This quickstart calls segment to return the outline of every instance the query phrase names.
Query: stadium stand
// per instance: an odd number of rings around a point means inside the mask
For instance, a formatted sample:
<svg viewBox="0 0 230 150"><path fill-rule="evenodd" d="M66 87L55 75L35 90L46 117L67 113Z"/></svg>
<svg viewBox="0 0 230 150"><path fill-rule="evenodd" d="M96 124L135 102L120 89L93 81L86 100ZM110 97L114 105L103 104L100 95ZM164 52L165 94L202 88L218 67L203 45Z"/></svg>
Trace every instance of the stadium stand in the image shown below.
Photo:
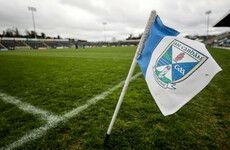
<svg viewBox="0 0 230 150"><path fill-rule="evenodd" d="M86 47L84 48L93 47L109 47L124 46L137 46L139 42L139 40L125 40L125 41L109 42L77 42L80 48L81 47Z"/></svg>
<svg viewBox="0 0 230 150"><path fill-rule="evenodd" d="M59 41L59 45L60 43L63 47L67 47L70 48L74 46L76 44L71 42L65 41Z"/></svg>
<svg viewBox="0 0 230 150"><path fill-rule="evenodd" d="M1 40L1 44L9 50L20 49L28 49L29 47L25 45L22 41L12 40Z"/></svg>
<svg viewBox="0 0 230 150"><path fill-rule="evenodd" d="M210 42L212 46L214 43L214 46L220 46L229 47L230 45L230 31L227 32L225 32L221 34L217 35L213 37L211 37L205 40L204 42L207 46L207 44L211 45L209 44ZM230 27L230 9L226 14L226 15L221 18L213 27Z"/></svg>
<svg viewBox="0 0 230 150"><path fill-rule="evenodd" d="M4 45L0 42L0 49L7 49Z"/></svg>
<svg viewBox="0 0 230 150"><path fill-rule="evenodd" d="M42 43L45 45L47 45L48 48L51 48L56 49L54 48L61 46L57 43L59 42L53 41L47 41Z"/></svg>
<svg viewBox="0 0 230 150"><path fill-rule="evenodd" d="M70 41L67 39L40 39L22 38L18 38L2 37L4 38L0 38L0 50L6 49L7 50L25 49L45 49L54 48L52 49L59 48L69 48L74 47L75 43L74 41Z"/></svg>
<svg viewBox="0 0 230 150"><path fill-rule="evenodd" d="M65 39L41 39L21 38L12 38L4 37L0 39L0 49L12 50L21 49L48 49L52 48L53 49L70 48L74 48L76 44L77 43L79 47L83 48L98 47L107 47L112 46L110 47L121 46L137 46L139 42L139 40L130 40L114 42L102 42L104 41L98 42L93 42L81 41L77 41Z"/></svg>
<svg viewBox="0 0 230 150"><path fill-rule="evenodd" d="M30 49L43 49L48 47L46 46L40 41L26 41L24 42L32 48Z"/></svg>
<svg viewBox="0 0 230 150"><path fill-rule="evenodd" d="M220 40L226 38L230 39L230 30L229 32L225 32L221 34L215 36L204 41L205 44L207 44L211 41L212 42L216 40Z"/></svg>

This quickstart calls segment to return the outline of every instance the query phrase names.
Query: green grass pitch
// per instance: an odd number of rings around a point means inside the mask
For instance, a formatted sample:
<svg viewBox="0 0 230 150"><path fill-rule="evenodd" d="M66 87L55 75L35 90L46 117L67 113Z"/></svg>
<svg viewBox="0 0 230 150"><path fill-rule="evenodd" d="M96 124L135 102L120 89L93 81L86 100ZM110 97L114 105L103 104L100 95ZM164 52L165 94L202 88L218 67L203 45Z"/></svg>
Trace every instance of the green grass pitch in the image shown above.
<svg viewBox="0 0 230 150"><path fill-rule="evenodd" d="M107 147L103 146L104 138L118 100L122 87L118 88L110 94L70 119L59 123L45 132L38 138L30 139L19 146L12 147L18 149L230 149L230 77L230 65L229 61L230 57L230 51L216 48L208 48L208 50L223 70L215 76L209 85L176 113L166 117L162 115L149 91L143 76L141 75L131 82L129 86L119 113L111 134ZM83 105L90 99L110 89L126 79L136 48L137 47L110 47L106 48L73 49L27 50L4 51L0 52L0 93L5 93L16 98L25 103L57 116L62 116L70 111ZM20 141L21 137L47 124L47 121L21 109L16 105L5 102L0 96L0 149L5 148L16 141ZM138 64L133 75L141 72Z"/></svg>

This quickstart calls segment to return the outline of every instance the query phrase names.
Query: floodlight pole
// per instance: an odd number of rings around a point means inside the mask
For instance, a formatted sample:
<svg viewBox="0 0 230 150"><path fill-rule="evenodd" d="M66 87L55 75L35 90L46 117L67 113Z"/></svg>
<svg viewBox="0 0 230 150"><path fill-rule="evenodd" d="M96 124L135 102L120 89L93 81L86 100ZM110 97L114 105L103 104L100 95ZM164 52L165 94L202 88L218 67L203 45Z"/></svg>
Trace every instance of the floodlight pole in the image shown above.
<svg viewBox="0 0 230 150"><path fill-rule="evenodd" d="M34 7L30 7L29 5L28 10L32 12L32 16L33 24L35 35L35 40L37 38L36 34L35 25L35 21L33 12L37 11L36 10L36 8Z"/></svg>
<svg viewBox="0 0 230 150"><path fill-rule="evenodd" d="M104 40L106 43L106 24L108 23L104 22L103 21L104 29Z"/></svg>
<svg viewBox="0 0 230 150"><path fill-rule="evenodd" d="M208 35L209 25L209 13L210 15L212 11L210 10L208 11L205 12L205 13L207 16L207 37L208 39Z"/></svg>

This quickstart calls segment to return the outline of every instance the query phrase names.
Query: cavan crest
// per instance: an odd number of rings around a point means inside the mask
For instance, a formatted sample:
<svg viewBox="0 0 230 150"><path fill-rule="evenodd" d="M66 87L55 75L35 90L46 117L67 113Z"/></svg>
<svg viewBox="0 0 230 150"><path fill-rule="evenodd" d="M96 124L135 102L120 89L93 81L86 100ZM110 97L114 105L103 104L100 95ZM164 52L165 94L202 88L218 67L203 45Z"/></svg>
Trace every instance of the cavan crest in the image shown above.
<svg viewBox="0 0 230 150"><path fill-rule="evenodd" d="M162 87L166 89L176 89L174 86L178 83L183 81L186 79L200 67L208 58L208 57L196 50L181 42L177 40L175 40L169 44L162 54L158 57L156 62L154 66L153 67L153 74L158 84Z"/></svg>

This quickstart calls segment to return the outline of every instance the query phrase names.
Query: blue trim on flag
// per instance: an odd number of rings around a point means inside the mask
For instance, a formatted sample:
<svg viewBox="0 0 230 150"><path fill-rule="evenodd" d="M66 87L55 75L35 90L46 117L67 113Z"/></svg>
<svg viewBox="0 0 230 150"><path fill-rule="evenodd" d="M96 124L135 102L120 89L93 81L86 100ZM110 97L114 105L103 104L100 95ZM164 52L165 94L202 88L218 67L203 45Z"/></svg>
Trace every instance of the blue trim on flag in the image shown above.
<svg viewBox="0 0 230 150"><path fill-rule="evenodd" d="M138 63L143 73L144 77L146 76L146 72L151 58L153 52L157 46L161 41L164 37L165 36L176 36L180 33L179 32L164 25L161 20L159 16L157 16L153 25L146 41L140 57L138 59Z"/></svg>

